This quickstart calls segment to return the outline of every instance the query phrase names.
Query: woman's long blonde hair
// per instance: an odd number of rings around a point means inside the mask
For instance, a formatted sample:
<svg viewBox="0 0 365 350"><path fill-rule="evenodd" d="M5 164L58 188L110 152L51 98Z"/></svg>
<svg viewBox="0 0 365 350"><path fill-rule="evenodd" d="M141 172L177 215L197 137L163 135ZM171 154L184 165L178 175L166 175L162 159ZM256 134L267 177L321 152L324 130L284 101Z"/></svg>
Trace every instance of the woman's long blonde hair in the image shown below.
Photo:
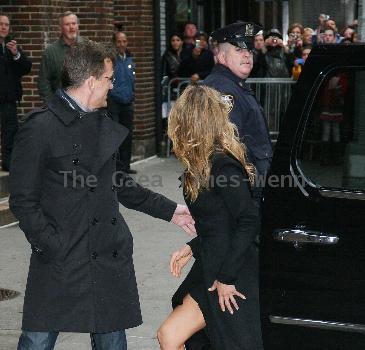
<svg viewBox="0 0 365 350"><path fill-rule="evenodd" d="M169 115L168 134L173 143L173 149L177 158L183 163L186 168L184 179L184 191L189 199L194 203L200 190L208 187L211 168L211 157L214 152L222 152L231 155L239 161L245 169L252 185L254 178L255 168L246 161L246 148L239 140L236 126L228 120L229 105L223 101L222 96L215 90L206 86L196 85L191 85L185 89L183 93L176 102Z"/></svg>

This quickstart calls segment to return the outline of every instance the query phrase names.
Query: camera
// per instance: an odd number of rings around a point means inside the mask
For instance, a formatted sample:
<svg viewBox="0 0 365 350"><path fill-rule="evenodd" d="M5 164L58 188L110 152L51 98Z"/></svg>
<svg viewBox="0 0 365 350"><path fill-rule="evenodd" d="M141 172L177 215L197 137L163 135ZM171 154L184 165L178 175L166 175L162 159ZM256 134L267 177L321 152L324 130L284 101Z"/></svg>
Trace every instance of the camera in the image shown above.
<svg viewBox="0 0 365 350"><path fill-rule="evenodd" d="M201 40L197 39L195 41L195 46L196 48L200 48L200 41Z"/></svg>
<svg viewBox="0 0 365 350"><path fill-rule="evenodd" d="M12 36L11 35L7 35L4 39L4 41L5 45L9 43L9 42L13 40Z"/></svg>

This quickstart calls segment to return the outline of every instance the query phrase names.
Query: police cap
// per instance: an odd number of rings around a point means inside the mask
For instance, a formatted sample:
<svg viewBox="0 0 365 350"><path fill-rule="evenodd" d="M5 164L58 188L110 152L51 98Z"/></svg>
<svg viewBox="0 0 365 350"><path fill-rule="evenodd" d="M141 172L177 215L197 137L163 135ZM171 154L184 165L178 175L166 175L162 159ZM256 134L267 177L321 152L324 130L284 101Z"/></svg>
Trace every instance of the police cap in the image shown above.
<svg viewBox="0 0 365 350"><path fill-rule="evenodd" d="M254 38L263 28L256 24L252 22L239 22L230 24L211 33L211 38L219 43L223 43L227 42L237 47L250 50L254 50Z"/></svg>

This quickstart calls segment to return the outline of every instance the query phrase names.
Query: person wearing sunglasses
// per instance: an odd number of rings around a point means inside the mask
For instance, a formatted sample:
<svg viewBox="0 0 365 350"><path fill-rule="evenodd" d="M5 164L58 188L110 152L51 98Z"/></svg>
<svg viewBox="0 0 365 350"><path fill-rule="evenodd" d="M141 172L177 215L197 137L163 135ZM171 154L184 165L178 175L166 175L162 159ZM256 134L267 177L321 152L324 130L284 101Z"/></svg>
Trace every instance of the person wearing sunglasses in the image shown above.
<svg viewBox="0 0 365 350"><path fill-rule="evenodd" d="M113 34L113 42L117 51L117 56L113 80L113 89L109 92L108 101L108 112L114 121L115 121L126 127L129 131L128 136L120 146L119 149L119 154L120 160L123 165L124 171L130 174L134 174L137 172L130 167L132 152L133 121L134 113L135 83L135 64L129 50L127 49L128 41L127 35L123 32L120 31Z"/></svg>

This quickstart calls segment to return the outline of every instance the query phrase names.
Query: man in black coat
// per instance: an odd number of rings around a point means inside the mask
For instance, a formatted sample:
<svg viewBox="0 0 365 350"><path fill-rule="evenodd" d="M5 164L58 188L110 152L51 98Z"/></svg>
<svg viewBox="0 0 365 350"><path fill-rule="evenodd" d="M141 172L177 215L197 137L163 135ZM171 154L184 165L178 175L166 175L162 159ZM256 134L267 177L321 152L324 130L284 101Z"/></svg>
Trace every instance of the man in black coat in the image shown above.
<svg viewBox="0 0 365 350"><path fill-rule="evenodd" d="M112 120L99 108L106 107L107 92L113 87L113 55L100 44L92 42L85 42L75 46L65 58L62 75L62 89L43 107L30 113L17 135L12 159L10 179L10 206L32 247L32 252L25 296L22 329L18 350L48 350L53 349L59 332L90 332L93 349L102 350L123 350L127 348L124 329L139 326L142 321L132 256L133 252L133 239L126 223L119 211L119 203L158 218L175 223L189 232L194 232L194 223L187 208L138 185L124 172L119 171L117 150L128 132L125 128Z"/></svg>
<svg viewBox="0 0 365 350"><path fill-rule="evenodd" d="M2 164L2 170L9 171L10 162L14 139L18 126L16 102L21 100L22 94L21 77L30 72L32 64L25 54L18 46L16 41L9 36L10 22L8 17L0 14L0 106L1 128L1 142Z"/></svg>

